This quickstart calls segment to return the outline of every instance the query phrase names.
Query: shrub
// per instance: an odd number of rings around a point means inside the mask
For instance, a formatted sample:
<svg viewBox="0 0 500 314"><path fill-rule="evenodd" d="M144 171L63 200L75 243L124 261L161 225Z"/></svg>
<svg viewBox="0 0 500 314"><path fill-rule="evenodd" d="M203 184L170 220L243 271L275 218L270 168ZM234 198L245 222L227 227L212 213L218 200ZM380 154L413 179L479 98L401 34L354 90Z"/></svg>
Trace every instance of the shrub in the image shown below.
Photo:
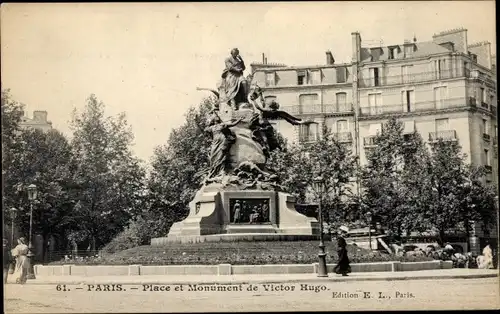
<svg viewBox="0 0 500 314"><path fill-rule="evenodd" d="M129 225L104 247L101 251L104 253L114 253L139 246L143 244L141 240L140 229L140 221L134 220Z"/></svg>

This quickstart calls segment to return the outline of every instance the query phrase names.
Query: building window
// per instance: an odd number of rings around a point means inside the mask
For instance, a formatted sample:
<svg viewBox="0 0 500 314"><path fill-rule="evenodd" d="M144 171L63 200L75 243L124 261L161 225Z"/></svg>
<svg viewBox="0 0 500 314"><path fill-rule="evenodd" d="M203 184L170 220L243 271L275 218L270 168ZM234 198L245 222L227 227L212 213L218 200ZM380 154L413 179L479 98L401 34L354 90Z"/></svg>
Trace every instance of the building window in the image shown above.
<svg viewBox="0 0 500 314"><path fill-rule="evenodd" d="M445 75L446 64L446 60L444 59L440 60L436 60L434 61L435 67L435 71L436 79L446 78Z"/></svg>
<svg viewBox="0 0 500 314"><path fill-rule="evenodd" d="M266 73L266 86L275 86L276 84L276 75L273 71L272 73Z"/></svg>
<svg viewBox="0 0 500 314"><path fill-rule="evenodd" d="M447 118L443 118L441 119L436 119L435 122L435 128L436 132L441 132L449 130L449 119Z"/></svg>
<svg viewBox="0 0 500 314"><path fill-rule="evenodd" d="M348 121L346 120L338 120L337 123L337 133L341 133L348 132L349 130Z"/></svg>
<svg viewBox="0 0 500 314"><path fill-rule="evenodd" d="M313 70L311 71L310 80L310 84L320 84L322 79L322 75L321 70Z"/></svg>
<svg viewBox="0 0 500 314"><path fill-rule="evenodd" d="M490 106L494 106L495 105L494 102L494 95L490 95Z"/></svg>
<svg viewBox="0 0 500 314"><path fill-rule="evenodd" d="M299 95L299 113L311 112L315 112L318 106L318 94L301 94L303 95Z"/></svg>
<svg viewBox="0 0 500 314"><path fill-rule="evenodd" d="M412 55L414 47L412 46L414 45L407 45L404 47L405 51L405 55L408 57Z"/></svg>
<svg viewBox="0 0 500 314"><path fill-rule="evenodd" d="M489 151L488 149L484 149L484 164L487 166L491 166L490 159Z"/></svg>
<svg viewBox="0 0 500 314"><path fill-rule="evenodd" d="M379 69L377 68L370 68L370 77L371 85L374 86L380 86L379 73Z"/></svg>
<svg viewBox="0 0 500 314"><path fill-rule="evenodd" d="M388 50L388 58L389 60L396 59L397 49L397 47L389 47Z"/></svg>
<svg viewBox="0 0 500 314"><path fill-rule="evenodd" d="M303 85L307 82L306 77L307 79L307 72L305 71L301 71L297 72L297 84L299 85Z"/></svg>
<svg viewBox="0 0 500 314"><path fill-rule="evenodd" d="M434 96L435 108L437 109L441 109L445 107L445 101L447 97L447 87L445 86L440 87L434 88Z"/></svg>
<svg viewBox="0 0 500 314"><path fill-rule="evenodd" d="M318 124L316 123L310 123L306 124L303 124L299 126L299 142L311 142L316 140L317 138L317 128Z"/></svg>
<svg viewBox="0 0 500 314"><path fill-rule="evenodd" d="M381 113L382 107L382 94L380 93L376 93L378 94L368 94L368 101L370 109L370 113L373 114L377 114Z"/></svg>
<svg viewBox="0 0 500 314"><path fill-rule="evenodd" d="M338 112L344 112L348 111L347 108L346 92L341 92L336 94L336 100L337 108Z"/></svg>
<svg viewBox="0 0 500 314"><path fill-rule="evenodd" d="M411 81L411 72L413 65L406 65L401 67L402 82L405 83L410 83Z"/></svg>
<svg viewBox="0 0 500 314"><path fill-rule="evenodd" d="M402 91L402 102L404 105L404 111L406 112L410 112L412 111L412 107L414 103L414 96L415 94L413 90Z"/></svg>
<svg viewBox="0 0 500 314"><path fill-rule="evenodd" d="M486 119L482 119L483 125L483 134L488 134L489 136L489 129L488 120Z"/></svg>
<svg viewBox="0 0 500 314"><path fill-rule="evenodd" d="M481 87L480 89L479 98L479 102L480 104L484 103L484 99L485 99L484 97L485 93L485 89Z"/></svg>
<svg viewBox="0 0 500 314"><path fill-rule="evenodd" d="M336 73L337 83L345 83L347 79L347 71L346 67L337 67L336 69Z"/></svg>

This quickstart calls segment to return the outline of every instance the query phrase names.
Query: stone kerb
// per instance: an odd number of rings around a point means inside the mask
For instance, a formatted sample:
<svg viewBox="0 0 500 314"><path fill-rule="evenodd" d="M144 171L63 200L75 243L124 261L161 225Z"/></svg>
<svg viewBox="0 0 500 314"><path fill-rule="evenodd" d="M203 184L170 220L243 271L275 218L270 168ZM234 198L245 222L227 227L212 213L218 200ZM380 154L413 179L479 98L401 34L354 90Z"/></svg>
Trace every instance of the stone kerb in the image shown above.
<svg viewBox="0 0 500 314"><path fill-rule="evenodd" d="M165 265L161 266L125 265L110 266L108 265L91 266L73 265L57 265L51 266L35 265L35 274L41 276L82 276L86 277L103 276L130 276L153 275L243 275L274 274L298 274L317 273L318 263L311 264L287 264L265 265L233 265L229 264L209 265ZM397 261L389 262L367 263L355 263L351 264L352 272L387 272L410 271L441 269L452 269L452 261L437 261L417 262L401 262ZM335 264L328 264L327 268L329 272L333 272Z"/></svg>

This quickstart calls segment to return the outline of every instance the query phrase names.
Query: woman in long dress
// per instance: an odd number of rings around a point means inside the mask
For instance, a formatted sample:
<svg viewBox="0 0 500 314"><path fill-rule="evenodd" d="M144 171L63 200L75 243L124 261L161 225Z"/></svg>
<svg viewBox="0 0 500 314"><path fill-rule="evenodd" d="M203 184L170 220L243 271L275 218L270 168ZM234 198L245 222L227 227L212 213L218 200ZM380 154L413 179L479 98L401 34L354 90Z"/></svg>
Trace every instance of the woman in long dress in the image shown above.
<svg viewBox="0 0 500 314"><path fill-rule="evenodd" d="M347 244L344 238L343 237L339 237L337 241L338 243L338 262L334 269L335 273L340 274L342 274L342 276L347 276L347 274L351 272L350 263L347 253Z"/></svg>
<svg viewBox="0 0 500 314"><path fill-rule="evenodd" d="M16 283L22 284L26 283L28 270L30 266L30 262L27 256L28 252L28 248L25 238L21 237L18 241L18 245L12 250L12 256L16 258L16 263L14 272L12 276Z"/></svg>

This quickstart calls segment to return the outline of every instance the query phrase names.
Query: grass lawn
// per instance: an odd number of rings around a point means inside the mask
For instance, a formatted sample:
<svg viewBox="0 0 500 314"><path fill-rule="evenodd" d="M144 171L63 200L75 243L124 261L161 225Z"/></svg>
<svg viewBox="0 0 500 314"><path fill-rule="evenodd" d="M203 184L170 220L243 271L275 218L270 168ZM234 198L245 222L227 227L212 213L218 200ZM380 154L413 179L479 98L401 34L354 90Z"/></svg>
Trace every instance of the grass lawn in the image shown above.
<svg viewBox="0 0 500 314"><path fill-rule="evenodd" d="M125 250L112 254L104 254L100 257L81 261L70 262L74 264L101 265L126 265L130 264L153 265L214 265L222 263L228 263L233 265L244 264L254 265L259 264L305 264L317 262L319 249L317 241L271 241L267 242L210 242L191 244L171 244L161 247L141 246ZM425 257L402 257L376 252L349 245L348 252L351 263L390 261L424 261L433 259ZM325 242L328 263L334 263L337 259L337 246L335 242ZM65 264L64 260L50 264Z"/></svg>

